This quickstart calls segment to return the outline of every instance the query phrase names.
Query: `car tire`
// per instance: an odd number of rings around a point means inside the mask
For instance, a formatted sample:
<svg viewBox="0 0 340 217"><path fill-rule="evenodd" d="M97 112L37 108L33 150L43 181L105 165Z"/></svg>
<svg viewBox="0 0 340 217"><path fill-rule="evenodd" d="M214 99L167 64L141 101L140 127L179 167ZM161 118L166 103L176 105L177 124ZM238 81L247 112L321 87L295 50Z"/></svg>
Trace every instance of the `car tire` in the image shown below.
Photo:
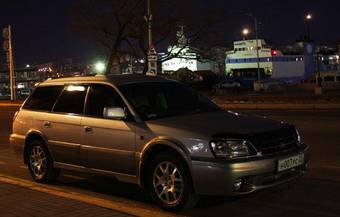
<svg viewBox="0 0 340 217"><path fill-rule="evenodd" d="M165 152L159 154L152 160L147 172L146 183L147 189L153 201L155 201L159 206L168 211L175 212L186 210L188 210L194 207L198 201L198 197L195 193L193 187L192 181L189 170L188 170L183 159L177 155L172 153Z"/></svg>
<svg viewBox="0 0 340 217"><path fill-rule="evenodd" d="M41 183L48 183L52 182L56 180L60 172L60 170L54 168L53 165L53 160L46 146L43 142L39 140L34 140L36 141L31 142L29 146L27 157L27 162L29 171L34 181Z"/></svg>

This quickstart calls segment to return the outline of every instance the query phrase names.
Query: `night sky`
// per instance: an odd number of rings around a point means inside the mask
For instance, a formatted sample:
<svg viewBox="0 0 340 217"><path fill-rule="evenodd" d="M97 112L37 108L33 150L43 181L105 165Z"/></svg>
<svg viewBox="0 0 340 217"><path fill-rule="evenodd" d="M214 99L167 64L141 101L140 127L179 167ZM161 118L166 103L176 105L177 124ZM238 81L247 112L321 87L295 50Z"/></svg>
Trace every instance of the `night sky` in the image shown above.
<svg viewBox="0 0 340 217"><path fill-rule="evenodd" d="M68 8L74 0L60 0L56 1L36 0L13 0L11 1L2 1L0 7L0 27L2 28L9 24L13 26L15 56L17 65L41 63L58 60L65 58L73 58L75 62L86 63L92 61L97 56L98 52L93 42L88 42L77 39L68 29L70 18L70 13ZM261 28L261 35L273 43L278 44L291 43L300 35L304 34L306 26L303 19L305 12L311 12L314 16L312 27L312 36L318 44L327 44L333 46L340 41L340 0L334 0L246 0L238 1L216 0L198 0L202 4L210 4L215 3L220 5L224 8L229 17L228 24L230 28L222 30L227 42L231 45L232 40L236 39L240 39L240 28L253 25L251 19L243 15L250 11L258 16L259 21L262 23ZM3 55L1 55L0 64L4 63Z"/></svg>

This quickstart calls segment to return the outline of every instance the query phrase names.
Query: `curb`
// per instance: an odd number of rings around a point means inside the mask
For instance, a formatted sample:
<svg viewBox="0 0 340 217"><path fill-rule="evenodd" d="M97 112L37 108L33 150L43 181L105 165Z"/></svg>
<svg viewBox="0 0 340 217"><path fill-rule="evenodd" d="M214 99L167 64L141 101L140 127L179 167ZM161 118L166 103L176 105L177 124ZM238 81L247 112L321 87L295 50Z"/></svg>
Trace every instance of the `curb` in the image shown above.
<svg viewBox="0 0 340 217"><path fill-rule="evenodd" d="M0 183L4 183L28 189L39 192L45 193L56 196L89 204L95 206L100 207L134 216L152 217L156 216L163 217L171 217L180 216L171 213L167 213L161 210L150 210L146 207L138 206L132 203L130 204L118 200L113 199L105 199L93 196L87 195L83 193L73 192L69 190L54 186L42 184L20 178L0 174Z"/></svg>

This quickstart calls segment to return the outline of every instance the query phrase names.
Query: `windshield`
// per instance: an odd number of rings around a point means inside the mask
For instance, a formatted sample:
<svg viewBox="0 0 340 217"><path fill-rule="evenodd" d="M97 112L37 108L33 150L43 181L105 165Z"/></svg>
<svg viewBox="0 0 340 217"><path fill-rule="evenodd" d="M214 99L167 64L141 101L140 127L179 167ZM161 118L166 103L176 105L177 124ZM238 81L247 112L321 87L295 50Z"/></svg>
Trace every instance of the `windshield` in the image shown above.
<svg viewBox="0 0 340 217"><path fill-rule="evenodd" d="M141 83L124 85L120 86L120 89L132 105L140 117L144 120L148 120L174 116L192 114L216 111L220 110L217 106L208 99L202 96L187 86L174 82L161 82L157 83Z"/></svg>

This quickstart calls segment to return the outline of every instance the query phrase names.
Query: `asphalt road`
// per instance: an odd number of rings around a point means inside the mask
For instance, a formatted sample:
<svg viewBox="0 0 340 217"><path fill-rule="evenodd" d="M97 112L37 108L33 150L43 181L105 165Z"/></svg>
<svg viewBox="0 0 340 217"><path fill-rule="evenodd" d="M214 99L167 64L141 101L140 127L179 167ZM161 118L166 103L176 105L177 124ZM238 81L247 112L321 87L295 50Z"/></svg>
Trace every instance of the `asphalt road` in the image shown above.
<svg viewBox="0 0 340 217"><path fill-rule="evenodd" d="M278 120L283 120L295 124L299 129L305 142L310 145L310 162L308 172L304 178L294 183L259 192L249 196L235 198L223 197L203 197L197 207L189 212L179 213L179 215L192 216L259 216L263 217L276 216L336 217L340 216L340 110L306 111L243 111L243 113L262 115ZM173 215L164 212L150 202L142 191L133 185L121 183L108 178L89 176L67 172L63 172L61 178L53 185L58 191L89 196L111 202L113 204L122 204L136 210L142 210L135 215L143 216L145 212L154 215ZM0 176L12 177L17 179L31 181L26 168L15 156L9 146L7 140L10 129L10 121L16 107L0 107Z"/></svg>

